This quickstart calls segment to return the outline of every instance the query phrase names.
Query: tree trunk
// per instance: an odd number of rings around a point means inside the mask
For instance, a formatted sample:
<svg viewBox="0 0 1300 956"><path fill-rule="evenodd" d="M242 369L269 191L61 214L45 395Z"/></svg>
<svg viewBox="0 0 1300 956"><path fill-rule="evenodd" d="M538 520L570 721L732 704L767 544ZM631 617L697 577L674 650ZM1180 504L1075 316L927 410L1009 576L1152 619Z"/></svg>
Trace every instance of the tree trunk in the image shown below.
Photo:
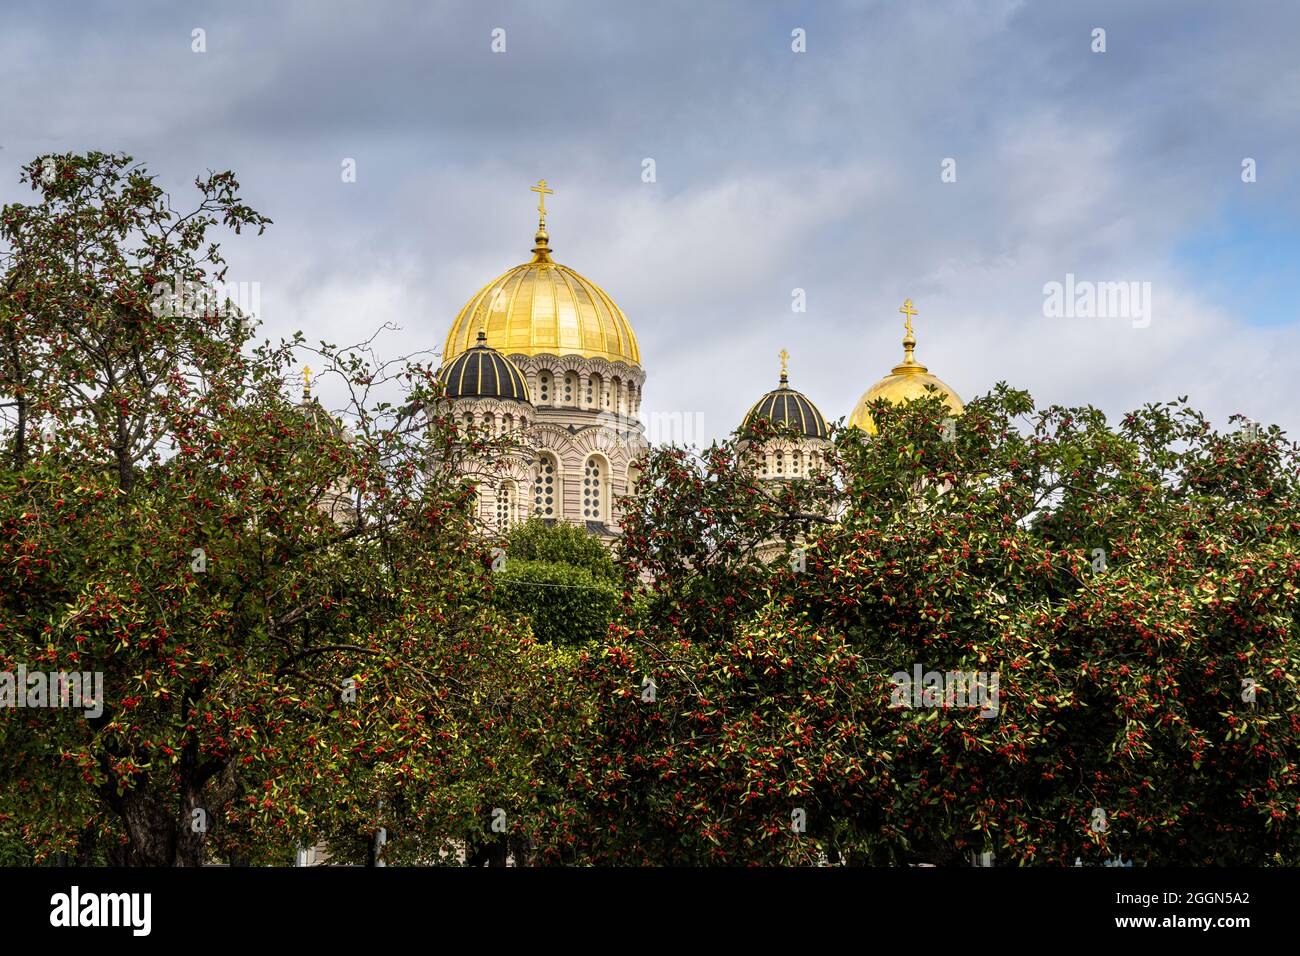
<svg viewBox="0 0 1300 956"><path fill-rule="evenodd" d="M191 811L199 805L196 794L187 788L184 820L179 820L163 806L156 794L142 787L121 795L111 794L108 801L120 818L128 838L128 843L109 852L111 865L134 867L201 866L203 861L203 832L195 832L191 826Z"/></svg>
<svg viewBox="0 0 1300 956"><path fill-rule="evenodd" d="M507 863L508 848L504 838L498 836L476 846L472 854L467 853L466 866L472 867L493 866L505 867Z"/></svg>

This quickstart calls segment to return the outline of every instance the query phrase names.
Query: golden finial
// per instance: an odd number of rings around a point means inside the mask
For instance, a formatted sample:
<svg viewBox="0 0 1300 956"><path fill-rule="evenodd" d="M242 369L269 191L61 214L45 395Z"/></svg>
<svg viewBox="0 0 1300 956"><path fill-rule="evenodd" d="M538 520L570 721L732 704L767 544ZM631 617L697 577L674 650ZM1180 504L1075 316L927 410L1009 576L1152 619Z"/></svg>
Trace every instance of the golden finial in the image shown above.
<svg viewBox="0 0 1300 956"><path fill-rule="evenodd" d="M903 341L905 352L904 365L914 364L913 351L916 344L911 323L912 316L918 314L910 299L905 299L903 306L899 311L906 316L905 323L906 335Z"/></svg>
<svg viewBox="0 0 1300 956"><path fill-rule="evenodd" d="M787 371L789 355L788 351L784 348L780 351L779 355L781 362L781 371L780 380L783 385L787 382Z"/></svg>
<svg viewBox="0 0 1300 956"><path fill-rule="evenodd" d="M304 399L310 397L310 391L311 371L309 367L304 366L303 373L304 390L303 391Z"/></svg>
<svg viewBox="0 0 1300 956"><path fill-rule="evenodd" d="M545 228L545 196L554 193L553 189L548 188L545 179L540 179L535 187L529 189L539 194L539 224L538 231L535 237L536 245L533 250L535 262L550 261L550 251L548 243L549 238Z"/></svg>

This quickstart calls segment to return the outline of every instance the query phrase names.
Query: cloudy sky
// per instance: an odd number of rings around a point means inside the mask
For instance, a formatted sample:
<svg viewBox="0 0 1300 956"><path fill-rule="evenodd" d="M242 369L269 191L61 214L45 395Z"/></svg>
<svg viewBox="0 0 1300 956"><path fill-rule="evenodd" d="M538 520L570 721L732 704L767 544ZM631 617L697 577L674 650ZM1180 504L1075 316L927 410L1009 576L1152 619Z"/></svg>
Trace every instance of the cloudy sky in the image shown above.
<svg viewBox="0 0 1300 956"><path fill-rule="evenodd" d="M538 178L554 186L547 222L557 259L600 283L624 309L641 341L647 411L701 413L705 439L730 432L753 401L776 382L779 349L790 349L792 382L836 419L901 357L901 300L915 300L918 357L968 399L1005 380L1045 403L1094 404L1111 414L1186 394L1222 426L1233 412L1300 431L1300 184L1300 4L1285 0L1097 2L698 2L315 2L57 3L6 0L0 14L0 201L24 200L17 167L39 153L94 149L126 152L143 161L182 202L197 172L233 168L250 203L276 222L263 237L228 244L232 279L259 282L265 331L347 343L387 321L401 328L380 340L386 355L440 348L456 311L486 281L530 256ZM1073 281L1150 283L1146 315L1052 316L1045 307L1045 284ZM342 182L342 162L356 160L357 182ZM795 288L806 290L806 312L791 310ZM194 29L205 30L206 53L192 52ZM505 53L492 52L493 30L505 30ZM655 160L656 182L643 182L644 159ZM806 53L792 50L794 30L804 30ZM1105 29L1105 52L1093 52L1095 29ZM1252 159L1256 182L1243 182L1244 160Z"/></svg>

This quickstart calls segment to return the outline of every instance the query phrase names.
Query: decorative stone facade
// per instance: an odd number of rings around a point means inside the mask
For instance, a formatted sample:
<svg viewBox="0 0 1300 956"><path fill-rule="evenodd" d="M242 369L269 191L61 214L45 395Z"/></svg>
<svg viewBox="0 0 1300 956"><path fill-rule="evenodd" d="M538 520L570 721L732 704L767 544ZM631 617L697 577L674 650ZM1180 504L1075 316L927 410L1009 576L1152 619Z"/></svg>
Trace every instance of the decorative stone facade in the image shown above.
<svg viewBox="0 0 1300 956"><path fill-rule="evenodd" d="M479 518L484 527L503 530L525 520L531 512L530 507L534 456L530 442L536 422L535 413L531 406L520 402L491 398L461 399L448 402L453 420L466 433L494 439L508 438L513 442L507 450L491 457L466 457L461 464L462 470L477 482Z"/></svg>
<svg viewBox="0 0 1300 956"><path fill-rule="evenodd" d="M768 479L783 480L794 478L808 478L813 472L822 469L832 444L828 439L804 437L793 439L783 437L769 440L764 444L762 453L749 450L747 441L741 443L752 466L759 477Z"/></svg>
<svg viewBox="0 0 1300 956"><path fill-rule="evenodd" d="M634 365L575 355L509 355L527 381L536 417L523 439L531 452L526 508L520 517L534 515L549 520L563 520L605 535L614 535L620 516L616 500L630 491L629 481L636 482L632 464L647 448L640 413L645 371Z"/></svg>
<svg viewBox="0 0 1300 956"><path fill-rule="evenodd" d="M639 415L645 373L637 366L602 359L541 354L508 356L527 383L529 400L463 396L446 400L447 410L458 426L489 438L513 440L509 449L493 456L467 459L461 467L478 482L479 516L483 526L500 532L533 516L575 524L607 537L615 536L619 518L618 499L629 492L636 478L633 462L648 449Z"/></svg>

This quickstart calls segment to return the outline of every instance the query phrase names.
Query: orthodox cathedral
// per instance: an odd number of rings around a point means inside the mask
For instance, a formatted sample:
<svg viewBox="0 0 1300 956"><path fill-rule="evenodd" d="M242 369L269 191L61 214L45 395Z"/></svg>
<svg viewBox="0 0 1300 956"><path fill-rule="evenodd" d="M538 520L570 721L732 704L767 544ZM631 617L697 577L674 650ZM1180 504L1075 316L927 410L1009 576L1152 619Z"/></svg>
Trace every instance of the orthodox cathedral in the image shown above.
<svg viewBox="0 0 1300 956"><path fill-rule="evenodd" d="M448 331L438 376L445 387L446 410L459 425L494 437L511 438L510 450L491 462L479 484L480 517L487 526L503 530L532 516L575 523L609 539L615 536L619 518L616 502L636 486L635 460L648 448L640 414L645 373L634 331L621 309L600 286L552 258L546 226L545 198L553 192L543 180L531 189L539 195L539 223L531 258L487 283L462 308ZM790 427L789 436L766 443L763 456L750 459L762 478L795 479L816 471L830 445L830 431L820 409L806 396L789 385L785 350L778 385L756 401L740 424L741 437L759 417ZM926 395L926 386L934 384L956 416L964 407L954 391L914 359L915 340L910 320L916 313L909 299L900 311L906 316L903 361L863 394L849 416L849 425L876 433L867 407L878 398L898 403Z"/></svg>

